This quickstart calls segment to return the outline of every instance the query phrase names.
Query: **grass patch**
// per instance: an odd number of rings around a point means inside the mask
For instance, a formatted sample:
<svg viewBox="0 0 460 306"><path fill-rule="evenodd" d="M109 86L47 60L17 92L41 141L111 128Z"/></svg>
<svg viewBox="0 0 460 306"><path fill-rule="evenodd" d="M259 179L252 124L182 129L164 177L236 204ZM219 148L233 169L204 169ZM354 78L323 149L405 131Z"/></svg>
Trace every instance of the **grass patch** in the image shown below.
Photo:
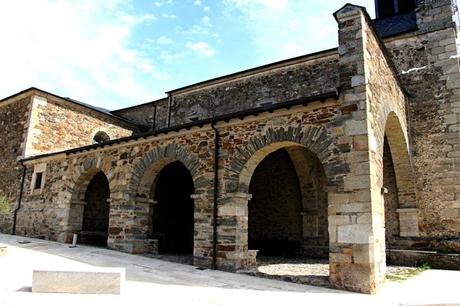
<svg viewBox="0 0 460 306"><path fill-rule="evenodd" d="M397 269L391 270L387 273L386 278L387 279L391 281L401 282L418 275L424 271L425 271L431 268L429 264L425 263L422 264L416 267L398 267Z"/></svg>

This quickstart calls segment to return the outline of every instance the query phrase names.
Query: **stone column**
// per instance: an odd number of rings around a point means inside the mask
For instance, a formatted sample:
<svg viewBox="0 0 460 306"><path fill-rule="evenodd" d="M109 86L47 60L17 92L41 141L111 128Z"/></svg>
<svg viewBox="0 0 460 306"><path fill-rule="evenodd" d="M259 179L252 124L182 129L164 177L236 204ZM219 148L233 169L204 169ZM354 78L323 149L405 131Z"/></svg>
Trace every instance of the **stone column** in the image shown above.
<svg viewBox="0 0 460 306"><path fill-rule="evenodd" d="M60 233L57 240L63 243L71 243L73 238L73 234L78 233L82 228L84 208L86 204L86 202L82 200L71 200L70 204L66 204L67 208L67 216L62 217L62 223L58 224L62 227L63 231L64 232Z"/></svg>
<svg viewBox="0 0 460 306"><path fill-rule="evenodd" d="M149 238L150 220L153 200L146 198L138 198L132 199L127 195L125 195L121 192L117 193L115 192L111 194L110 204L109 230L108 247L112 249L135 254L156 253L158 250L158 240Z"/></svg>
<svg viewBox="0 0 460 306"><path fill-rule="evenodd" d="M213 209L213 203L212 196L208 196L205 192L198 194L192 194L191 197L194 201L194 236L193 265L206 268L211 268L213 260Z"/></svg>
<svg viewBox="0 0 460 306"><path fill-rule="evenodd" d="M349 168L343 173L343 181L339 185L330 189L328 194L329 206L330 262L330 281L333 286L349 290L366 293L376 293L384 282L385 278L385 241L383 195L381 194L382 178L381 155L379 161L378 150L378 141L373 133L372 126L373 115L369 106L367 82L368 72L365 60L365 52L369 52L367 45L368 18L362 8L348 4L334 14L339 24L339 66L340 86L342 90L340 100L342 112L342 117L337 119L342 126L343 131L337 141L348 148L342 155Z"/></svg>
<svg viewBox="0 0 460 306"><path fill-rule="evenodd" d="M234 192L236 193L227 193L219 200L218 215L218 229L217 262L218 268L223 270L234 271L246 268L248 261L252 261L248 252L248 202L252 196L246 193Z"/></svg>

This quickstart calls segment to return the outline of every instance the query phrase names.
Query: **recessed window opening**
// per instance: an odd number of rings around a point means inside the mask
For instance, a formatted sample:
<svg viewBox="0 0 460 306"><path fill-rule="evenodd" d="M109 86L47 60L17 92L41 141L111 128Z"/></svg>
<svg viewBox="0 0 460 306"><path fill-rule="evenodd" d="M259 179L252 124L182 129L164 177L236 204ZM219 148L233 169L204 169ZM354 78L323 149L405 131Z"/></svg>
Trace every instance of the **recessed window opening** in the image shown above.
<svg viewBox="0 0 460 306"><path fill-rule="evenodd" d="M42 184L43 174L42 172L37 172L35 178L34 190L42 189L41 188Z"/></svg>
<svg viewBox="0 0 460 306"><path fill-rule="evenodd" d="M106 132L102 131L98 131L94 136L93 138L93 142L94 144L106 142L110 140L110 137Z"/></svg>

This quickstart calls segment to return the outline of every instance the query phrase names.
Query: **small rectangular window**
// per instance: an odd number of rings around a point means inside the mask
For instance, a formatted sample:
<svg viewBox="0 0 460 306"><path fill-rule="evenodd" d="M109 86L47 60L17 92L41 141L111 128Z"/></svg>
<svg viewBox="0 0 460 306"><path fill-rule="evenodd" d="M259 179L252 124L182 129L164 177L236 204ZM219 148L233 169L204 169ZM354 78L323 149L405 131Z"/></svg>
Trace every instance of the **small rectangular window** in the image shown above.
<svg viewBox="0 0 460 306"><path fill-rule="evenodd" d="M41 172L37 172L35 178L34 190L41 189L42 183L43 173Z"/></svg>

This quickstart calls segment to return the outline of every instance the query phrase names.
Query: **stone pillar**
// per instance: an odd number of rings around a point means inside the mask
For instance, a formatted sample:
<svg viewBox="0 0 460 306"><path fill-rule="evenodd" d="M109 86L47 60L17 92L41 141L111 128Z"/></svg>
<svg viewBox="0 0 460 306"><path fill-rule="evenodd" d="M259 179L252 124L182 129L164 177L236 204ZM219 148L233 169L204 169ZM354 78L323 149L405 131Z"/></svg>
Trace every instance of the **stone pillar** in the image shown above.
<svg viewBox="0 0 460 306"><path fill-rule="evenodd" d="M211 196L209 196L205 193L198 194L192 194L191 197L194 201L194 238L193 265L206 268L211 268L213 261L213 201Z"/></svg>
<svg viewBox="0 0 460 306"><path fill-rule="evenodd" d="M342 90L340 100L342 112L342 117L337 119L337 124L342 124L343 131L339 136L337 141L343 146L349 148L341 154L349 168L343 173L343 181L337 186L331 187L328 193L329 207L330 269L330 282L335 287L366 293L376 293L385 280L385 238L383 197L381 193L382 181L382 157L377 154L378 142L372 131L372 116L368 98L367 69L364 52L368 52L366 32L369 20L362 8L348 4L334 14L339 24L339 66L340 86ZM383 136L381 141L383 146Z"/></svg>
<svg viewBox="0 0 460 306"><path fill-rule="evenodd" d="M109 248L134 254L150 254L158 252L158 240L150 238L150 222L153 200L146 198L138 198L132 199L128 196L120 192L118 193L114 192L111 196L110 201L109 234L108 243Z"/></svg>
<svg viewBox="0 0 460 306"><path fill-rule="evenodd" d="M218 229L217 262L218 268L223 270L234 271L246 268L248 264L254 261L253 257L248 252L248 202L252 196L246 193L234 192L236 193L227 193L219 200L218 215Z"/></svg>
<svg viewBox="0 0 460 306"><path fill-rule="evenodd" d="M86 204L86 202L82 200L75 199L70 202L67 207L68 212L66 213L68 214L67 218L63 217L62 224L59 224L63 230L59 235L57 241L64 243L71 243L73 238L73 234L77 234L82 229L84 208Z"/></svg>

